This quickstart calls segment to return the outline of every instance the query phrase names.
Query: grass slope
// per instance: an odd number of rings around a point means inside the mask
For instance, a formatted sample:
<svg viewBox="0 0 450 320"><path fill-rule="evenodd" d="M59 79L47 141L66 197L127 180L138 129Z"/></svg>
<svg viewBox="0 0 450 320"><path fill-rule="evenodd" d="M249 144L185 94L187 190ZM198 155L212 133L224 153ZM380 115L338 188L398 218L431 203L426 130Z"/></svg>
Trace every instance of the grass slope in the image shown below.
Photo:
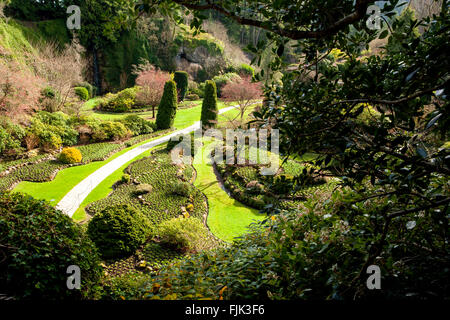
<svg viewBox="0 0 450 320"><path fill-rule="evenodd" d="M241 236L248 231L248 226L253 222L262 220L267 216L260 214L257 210L249 208L230 197L221 187L213 170L212 165L204 162L201 164L193 164L197 172L197 177L194 185L207 196L209 205L209 212L207 222L208 226L213 234L224 241L231 242L233 238ZM209 143L205 143L204 150L204 155L208 147Z"/></svg>

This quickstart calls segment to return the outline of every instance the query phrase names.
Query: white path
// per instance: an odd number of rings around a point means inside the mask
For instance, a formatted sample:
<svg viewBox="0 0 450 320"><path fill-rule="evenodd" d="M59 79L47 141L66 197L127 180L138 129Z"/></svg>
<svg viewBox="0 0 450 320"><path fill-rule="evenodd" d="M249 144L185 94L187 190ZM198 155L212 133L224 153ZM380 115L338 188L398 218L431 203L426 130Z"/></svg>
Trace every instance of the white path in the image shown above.
<svg viewBox="0 0 450 320"><path fill-rule="evenodd" d="M85 199L103 180L127 163L146 151L169 141L173 137L185 134L188 134L200 128L200 122L196 122L196 123L184 129L176 131L172 133L137 147L127 152L113 160L97 170L82 181L66 194L62 200L58 203L57 208L72 217ZM219 110L219 114L221 114L236 108L236 106L232 106Z"/></svg>

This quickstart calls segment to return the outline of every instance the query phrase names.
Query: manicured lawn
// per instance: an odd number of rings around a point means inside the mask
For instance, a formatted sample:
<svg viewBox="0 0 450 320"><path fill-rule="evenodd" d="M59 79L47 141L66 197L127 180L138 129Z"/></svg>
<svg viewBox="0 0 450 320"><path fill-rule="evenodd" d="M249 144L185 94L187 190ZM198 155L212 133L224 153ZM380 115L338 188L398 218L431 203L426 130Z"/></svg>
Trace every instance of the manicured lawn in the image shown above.
<svg viewBox="0 0 450 320"><path fill-rule="evenodd" d="M208 226L213 234L223 240L230 242L236 237L243 235L248 231L248 226L253 222L262 221L267 215L261 214L257 210L249 208L230 197L220 186L211 164L202 163L193 165L197 171L197 177L194 185L202 191L207 196L209 205L209 213L207 221ZM204 148L207 148L206 143Z"/></svg>

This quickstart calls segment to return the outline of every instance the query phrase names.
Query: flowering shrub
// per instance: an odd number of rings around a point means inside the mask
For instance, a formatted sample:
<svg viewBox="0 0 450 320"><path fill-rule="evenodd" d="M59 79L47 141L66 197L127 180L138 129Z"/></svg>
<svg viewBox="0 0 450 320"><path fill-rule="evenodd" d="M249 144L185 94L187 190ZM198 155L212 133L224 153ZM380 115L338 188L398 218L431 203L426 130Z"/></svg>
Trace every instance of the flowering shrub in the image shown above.
<svg viewBox="0 0 450 320"><path fill-rule="evenodd" d="M81 152L77 149L72 147L68 148L64 148L60 154L59 156L59 160L64 163L68 164L72 164L79 163L82 161L82 156Z"/></svg>

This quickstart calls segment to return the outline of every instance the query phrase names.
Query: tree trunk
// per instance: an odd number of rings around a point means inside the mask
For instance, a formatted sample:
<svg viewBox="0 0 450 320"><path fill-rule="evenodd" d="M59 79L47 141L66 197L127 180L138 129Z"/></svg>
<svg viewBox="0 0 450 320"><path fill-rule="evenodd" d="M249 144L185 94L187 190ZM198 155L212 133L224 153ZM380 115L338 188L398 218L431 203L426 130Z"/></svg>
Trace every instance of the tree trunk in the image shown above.
<svg viewBox="0 0 450 320"><path fill-rule="evenodd" d="M97 88L97 94L100 95L102 94L101 81L98 55L98 50L94 48L93 51L93 72L94 84Z"/></svg>

